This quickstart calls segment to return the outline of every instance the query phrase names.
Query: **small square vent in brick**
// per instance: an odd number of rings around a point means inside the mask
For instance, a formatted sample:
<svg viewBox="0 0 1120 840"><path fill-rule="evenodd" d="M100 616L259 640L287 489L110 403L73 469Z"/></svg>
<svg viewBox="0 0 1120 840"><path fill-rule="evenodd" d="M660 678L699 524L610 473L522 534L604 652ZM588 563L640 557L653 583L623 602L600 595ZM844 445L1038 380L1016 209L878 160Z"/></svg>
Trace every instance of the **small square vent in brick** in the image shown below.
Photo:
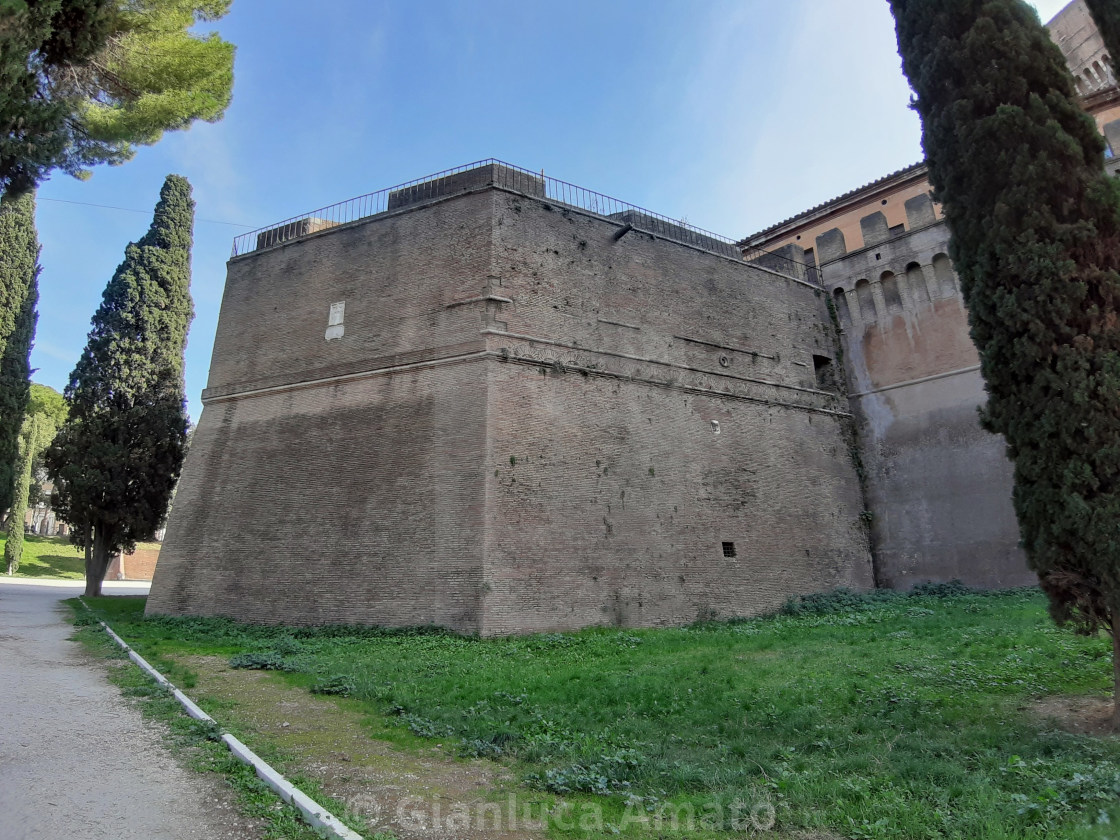
<svg viewBox="0 0 1120 840"><path fill-rule="evenodd" d="M722 542L722 551L724 557L736 557L736 551L734 542Z"/></svg>

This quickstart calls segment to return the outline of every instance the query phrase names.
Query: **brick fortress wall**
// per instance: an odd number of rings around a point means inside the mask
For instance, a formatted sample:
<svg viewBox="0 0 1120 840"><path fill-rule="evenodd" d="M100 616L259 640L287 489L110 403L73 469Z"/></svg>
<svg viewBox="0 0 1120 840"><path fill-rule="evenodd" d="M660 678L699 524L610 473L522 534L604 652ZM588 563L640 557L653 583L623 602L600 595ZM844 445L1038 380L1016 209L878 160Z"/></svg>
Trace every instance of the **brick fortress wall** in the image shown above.
<svg viewBox="0 0 1120 840"><path fill-rule="evenodd" d="M454 302L477 296L489 273L492 215L486 195L473 195L284 243L230 262L203 410L183 472L147 609L156 613L226 615L257 622L320 623L438 624L469 632L478 628L482 557L486 376L477 310ZM325 340L332 306L344 302L341 338Z"/></svg>
<svg viewBox="0 0 1120 840"><path fill-rule="evenodd" d="M850 453L850 419L829 373L835 345L823 298L811 287L752 266L634 230L616 241L622 223L547 201L539 191L483 187L455 196L400 201L382 216L301 238L231 261L204 408L177 497L147 609L154 613L227 615L251 621L297 623L436 624L488 634L609 624L648 626L772 609L791 593L872 584L860 492ZM723 542L734 542L734 557L724 557Z"/></svg>
<svg viewBox="0 0 1120 840"><path fill-rule="evenodd" d="M889 232L879 211L863 218L864 241L848 252L838 231L832 232L833 250L819 247L825 284L836 305L843 331L845 359L867 478L868 507L873 513L873 542L880 585L904 590L919 582L959 579L972 586L999 587L1032 584L1036 579L1026 566L1010 497L1012 470L1002 437L983 431L976 411L986 398L958 280L948 257L949 231L945 222L935 219L928 195L907 202L907 225Z"/></svg>
<svg viewBox="0 0 1120 840"><path fill-rule="evenodd" d="M778 607L790 594L872 584L859 488L845 436L847 401L819 387L813 361L837 355L825 303L811 287L754 267L635 230L616 242L617 224L558 206L495 192L494 275L511 304L503 304L489 345L511 359L491 370L488 482L487 631L493 632L605 623L638 626L677 624L713 615L743 615ZM734 542L736 557L723 557L722 542Z"/></svg>

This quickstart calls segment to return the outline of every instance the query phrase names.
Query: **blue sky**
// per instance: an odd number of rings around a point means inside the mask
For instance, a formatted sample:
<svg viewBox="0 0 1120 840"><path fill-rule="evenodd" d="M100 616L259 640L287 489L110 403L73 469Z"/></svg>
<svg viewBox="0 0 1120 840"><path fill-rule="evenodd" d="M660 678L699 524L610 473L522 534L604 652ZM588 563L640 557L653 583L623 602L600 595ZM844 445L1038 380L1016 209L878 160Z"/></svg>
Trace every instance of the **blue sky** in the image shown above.
<svg viewBox="0 0 1120 840"><path fill-rule="evenodd" d="M84 345L90 319L127 243L144 235L164 177L175 172L191 179L197 204L192 290L196 311L187 349L186 381L190 412L198 420L232 237L318 207L478 159L499 158L739 238L921 158L920 127L901 73L887 0L478 0L473 3L427 0L235 0L230 16L206 27L237 44L234 97L224 121L174 133L121 167L100 167L86 183L58 173L40 187L37 222L42 246L38 335L32 357L35 380L62 390ZM1064 5L1060 0L1038 0L1039 13L1046 21Z"/></svg>

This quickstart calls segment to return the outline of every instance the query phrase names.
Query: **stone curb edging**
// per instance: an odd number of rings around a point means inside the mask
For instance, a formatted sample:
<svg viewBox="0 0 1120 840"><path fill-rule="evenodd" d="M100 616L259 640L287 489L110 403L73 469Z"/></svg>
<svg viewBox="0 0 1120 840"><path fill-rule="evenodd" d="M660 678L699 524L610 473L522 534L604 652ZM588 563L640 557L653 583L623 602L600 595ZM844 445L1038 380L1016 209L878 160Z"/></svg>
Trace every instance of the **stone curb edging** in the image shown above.
<svg viewBox="0 0 1120 840"><path fill-rule="evenodd" d="M223 731L221 739L233 755L242 762L252 766L257 776L282 799L296 808L311 826L341 840L364 840L361 836L350 829L329 812L296 787L234 736ZM192 718L218 725L215 721L136 652L103 621L96 619L107 633L128 655L131 660L158 683L169 691ZM80 595L79 600L88 612L93 613Z"/></svg>

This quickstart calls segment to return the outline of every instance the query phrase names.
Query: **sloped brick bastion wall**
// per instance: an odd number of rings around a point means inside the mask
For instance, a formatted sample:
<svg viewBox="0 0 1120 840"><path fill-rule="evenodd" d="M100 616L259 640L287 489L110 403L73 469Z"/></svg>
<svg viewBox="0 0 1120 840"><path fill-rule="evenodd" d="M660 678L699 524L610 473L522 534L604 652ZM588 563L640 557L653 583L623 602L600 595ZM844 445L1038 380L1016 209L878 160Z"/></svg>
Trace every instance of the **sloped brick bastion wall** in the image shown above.
<svg viewBox="0 0 1120 840"><path fill-rule="evenodd" d="M231 261L203 411L177 496L147 609L153 613L226 615L252 621L293 623L436 624L483 635L596 625L651 626L769 610L794 593L873 585L862 498L851 456L851 421L830 372L836 344L823 296L807 284L635 229L617 238L623 223L501 186L500 182L448 197L401 206L368 220L315 233Z"/></svg>

